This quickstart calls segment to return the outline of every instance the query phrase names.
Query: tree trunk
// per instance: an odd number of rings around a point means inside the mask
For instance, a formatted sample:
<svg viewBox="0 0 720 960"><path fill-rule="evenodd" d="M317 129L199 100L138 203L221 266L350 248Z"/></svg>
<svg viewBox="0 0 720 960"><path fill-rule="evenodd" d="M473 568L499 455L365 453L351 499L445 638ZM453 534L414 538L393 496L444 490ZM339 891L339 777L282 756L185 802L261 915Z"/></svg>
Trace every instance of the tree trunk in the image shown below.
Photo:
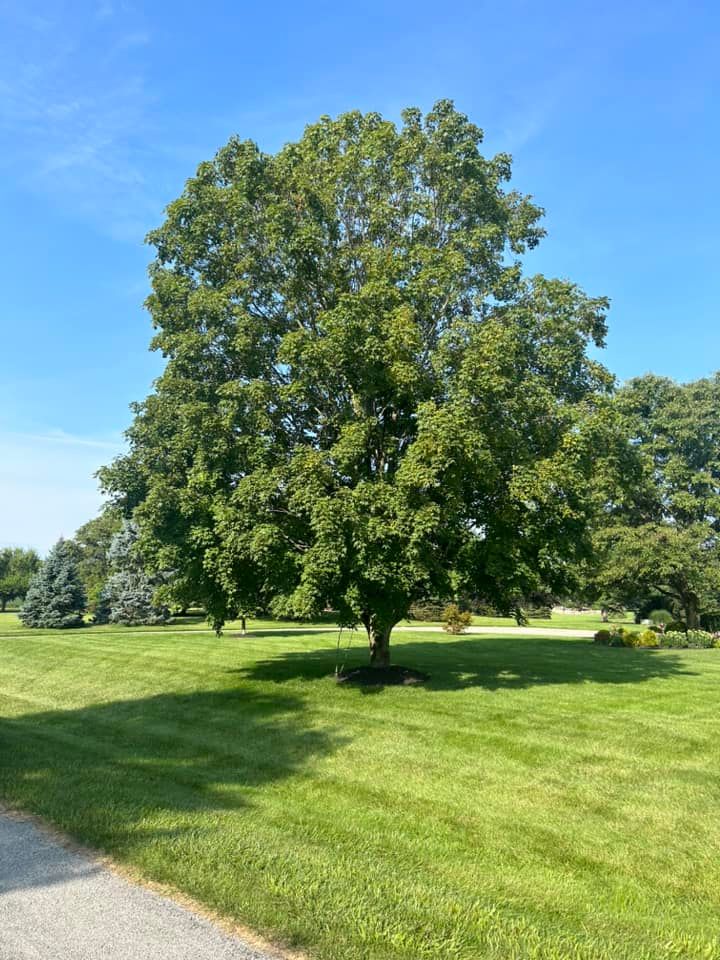
<svg viewBox="0 0 720 960"><path fill-rule="evenodd" d="M362 621L367 631L369 646L371 667L378 668L387 668L390 664L390 635L394 624L381 623L374 614L363 614Z"/></svg>
<svg viewBox="0 0 720 960"><path fill-rule="evenodd" d="M6 607L7 599L3 597L0 601L0 612L4 612L6 611Z"/></svg>
<svg viewBox="0 0 720 960"><path fill-rule="evenodd" d="M698 601L696 595L689 595L685 598L684 607L686 615L687 628L690 630L699 628L699 618Z"/></svg>
<svg viewBox="0 0 720 960"><path fill-rule="evenodd" d="M240 617L241 625L241 635L244 636L246 635L246 618L244 615Z"/></svg>

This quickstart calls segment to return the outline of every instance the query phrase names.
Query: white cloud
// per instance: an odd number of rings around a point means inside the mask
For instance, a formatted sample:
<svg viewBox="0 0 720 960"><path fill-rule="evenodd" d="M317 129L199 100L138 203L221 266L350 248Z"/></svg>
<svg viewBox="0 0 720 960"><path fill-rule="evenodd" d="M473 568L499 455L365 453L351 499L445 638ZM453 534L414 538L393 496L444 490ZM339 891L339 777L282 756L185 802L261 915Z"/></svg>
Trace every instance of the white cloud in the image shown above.
<svg viewBox="0 0 720 960"><path fill-rule="evenodd" d="M93 474L123 450L123 443L118 437L100 438L76 436L59 429L40 434L0 432L0 546L13 545L34 547L44 553L61 536L71 537L78 527L96 514L103 501Z"/></svg>

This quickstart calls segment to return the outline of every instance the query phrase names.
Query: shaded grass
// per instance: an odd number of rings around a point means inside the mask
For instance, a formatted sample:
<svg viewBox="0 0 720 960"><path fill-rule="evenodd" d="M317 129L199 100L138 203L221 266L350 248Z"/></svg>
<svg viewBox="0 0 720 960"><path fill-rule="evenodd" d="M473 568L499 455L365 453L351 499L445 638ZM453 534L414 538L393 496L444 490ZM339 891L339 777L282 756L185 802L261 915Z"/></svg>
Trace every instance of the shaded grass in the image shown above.
<svg viewBox="0 0 720 960"><path fill-rule="evenodd" d="M172 631L146 636L116 631L20 635L0 641L0 795L162 882L170 883L257 931L305 946L322 960L440 959L647 960L720 956L716 923L720 904L719 744L720 655L719 651L642 651L594 647L584 640L396 635L394 659L432 674L426 687L362 690L336 686L328 676L335 666L335 635L222 637ZM366 660L360 641L348 653L349 667Z"/></svg>

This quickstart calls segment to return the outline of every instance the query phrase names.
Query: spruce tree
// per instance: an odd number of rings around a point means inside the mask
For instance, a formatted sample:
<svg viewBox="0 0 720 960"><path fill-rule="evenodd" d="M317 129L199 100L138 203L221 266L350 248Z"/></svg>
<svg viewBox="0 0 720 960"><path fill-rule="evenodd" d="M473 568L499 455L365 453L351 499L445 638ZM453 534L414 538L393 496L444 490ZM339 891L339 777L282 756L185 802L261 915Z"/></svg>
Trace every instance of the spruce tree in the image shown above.
<svg viewBox="0 0 720 960"><path fill-rule="evenodd" d="M71 543L61 538L51 550L46 560L30 583L19 617L26 626L36 628L71 628L81 626L87 599L78 573L75 555Z"/></svg>
<svg viewBox="0 0 720 960"><path fill-rule="evenodd" d="M131 626L160 624L166 622L169 616L168 608L154 603L154 596L158 580L148 577L134 549L138 536L138 526L131 520L125 520L121 530L114 536L108 551L108 563L113 571L99 595L94 621L101 623L113 623Z"/></svg>

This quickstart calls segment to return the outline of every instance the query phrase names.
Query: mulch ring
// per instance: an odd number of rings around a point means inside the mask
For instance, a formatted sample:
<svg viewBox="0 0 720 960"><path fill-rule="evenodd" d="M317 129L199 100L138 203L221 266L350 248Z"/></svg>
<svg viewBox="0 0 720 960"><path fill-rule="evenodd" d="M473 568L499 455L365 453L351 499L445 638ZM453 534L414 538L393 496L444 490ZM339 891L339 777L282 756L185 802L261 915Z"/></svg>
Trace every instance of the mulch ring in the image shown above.
<svg viewBox="0 0 720 960"><path fill-rule="evenodd" d="M351 684L361 686L400 685L406 686L424 683L429 679L429 675L413 669L397 665L380 668L364 666L336 675L336 683Z"/></svg>

